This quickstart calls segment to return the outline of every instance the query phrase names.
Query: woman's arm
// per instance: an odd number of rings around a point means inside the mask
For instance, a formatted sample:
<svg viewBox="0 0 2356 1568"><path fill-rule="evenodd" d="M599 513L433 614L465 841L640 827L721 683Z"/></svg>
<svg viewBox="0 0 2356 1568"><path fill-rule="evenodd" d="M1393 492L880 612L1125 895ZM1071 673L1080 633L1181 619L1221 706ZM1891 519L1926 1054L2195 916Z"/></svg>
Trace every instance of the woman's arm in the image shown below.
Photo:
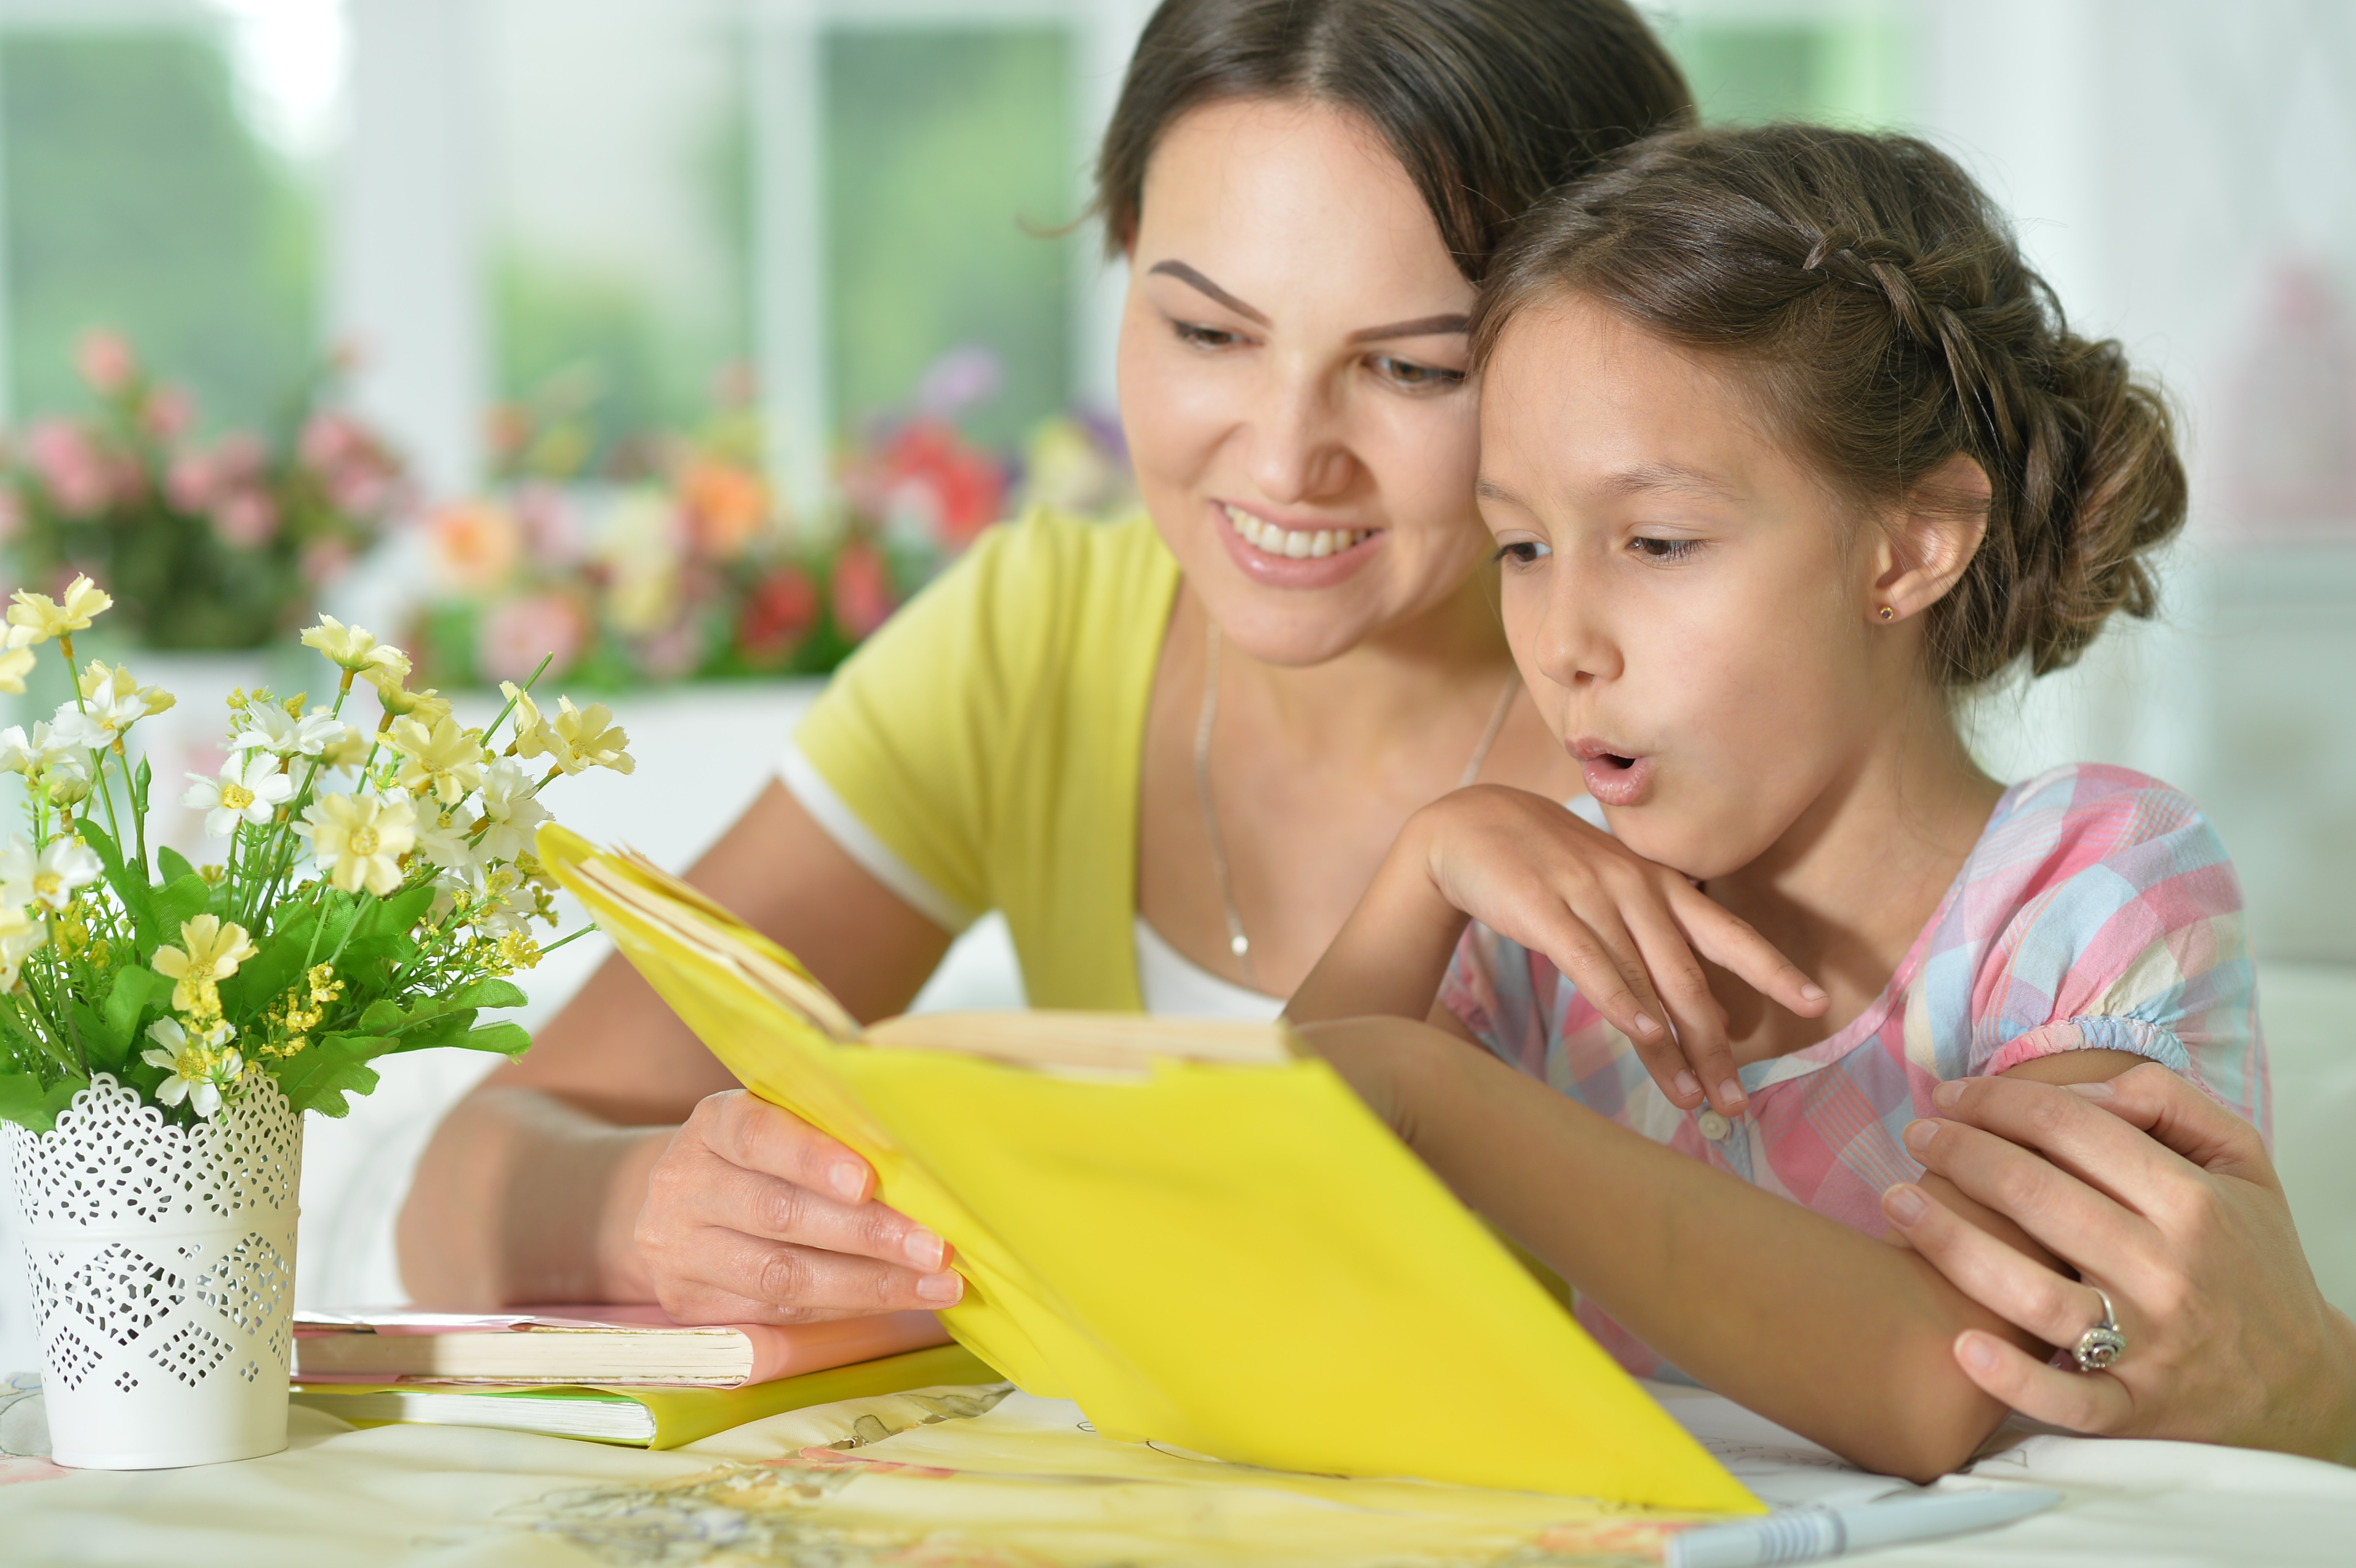
<svg viewBox="0 0 2356 1568"><path fill-rule="evenodd" d="M1398 1019L1360 1019L1307 1027L1303 1031L1457 1193L1665 1358L1715 1390L1870 1469L1926 1481L1964 1463L2003 1417L2006 1406L1964 1376L1950 1349L1969 1329L2028 1348L2037 1340L1963 1296L1919 1255L1879 1242L1626 1130L1547 1086L1423 1025Z"/></svg>
<svg viewBox="0 0 2356 1568"><path fill-rule="evenodd" d="M534 1301L658 1301L688 1320L772 1321L943 1304L957 1292L940 1241L871 1199L874 1178L856 1155L789 1115L736 1090L734 1080L620 956L609 959L519 1061L499 1067L448 1115L422 1158L397 1229L404 1285L416 1300L471 1308ZM773 783L691 871L688 880L798 954L862 1019L900 1011L937 964L949 937L855 863L779 784Z"/></svg>
<svg viewBox="0 0 2356 1568"><path fill-rule="evenodd" d="M1976 1330L1958 1337L1954 1352L1964 1372L1991 1395L2038 1419L2087 1433L2232 1444L2356 1463L2356 1324L2323 1299L2300 1246L2286 1200L2257 1131L2175 1074L2153 1063L2076 1093L2001 1079L1944 1084L1936 1096L1946 1119L1915 1147L1917 1157L1969 1198L2011 1220L2108 1295L2129 1343L2115 1366L2094 1376L2055 1371ZM2053 1343L2071 1343L2100 1309L2090 1286L1992 1242L1938 1201L1909 1203L1896 1188L1884 1207L1910 1243L1962 1290L2013 1324Z"/></svg>

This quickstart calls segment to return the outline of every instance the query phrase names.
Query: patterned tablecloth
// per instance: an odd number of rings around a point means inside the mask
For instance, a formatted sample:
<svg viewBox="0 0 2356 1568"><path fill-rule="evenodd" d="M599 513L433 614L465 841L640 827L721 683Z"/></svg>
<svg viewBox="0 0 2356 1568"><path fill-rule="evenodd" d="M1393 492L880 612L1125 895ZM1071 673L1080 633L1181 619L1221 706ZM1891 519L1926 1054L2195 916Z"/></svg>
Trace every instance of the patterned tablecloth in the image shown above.
<svg viewBox="0 0 2356 1568"><path fill-rule="evenodd" d="M0 1457L0 1560L9 1563L261 1568L391 1564L681 1568L1066 1568L1192 1564L1522 1568L1655 1562L1670 1521L1537 1496L1417 1484L1282 1475L1097 1437L1072 1406L999 1387L936 1390L841 1403L773 1418L668 1454L506 1433L411 1425L361 1430L298 1408L286 1453L235 1465L133 1474L63 1471L38 1457ZM2347 1563L2356 1525L2356 1472L2313 1462L2190 1445L2028 1435L2008 1443L1948 1488L2035 1482L2064 1492L2062 1506L1996 1533L1872 1554L1893 1564L2104 1565ZM1666 1405L1769 1502L1857 1499L1896 1488L1712 1395L1658 1386ZM0 1405L0 1448L40 1446L37 1399Z"/></svg>

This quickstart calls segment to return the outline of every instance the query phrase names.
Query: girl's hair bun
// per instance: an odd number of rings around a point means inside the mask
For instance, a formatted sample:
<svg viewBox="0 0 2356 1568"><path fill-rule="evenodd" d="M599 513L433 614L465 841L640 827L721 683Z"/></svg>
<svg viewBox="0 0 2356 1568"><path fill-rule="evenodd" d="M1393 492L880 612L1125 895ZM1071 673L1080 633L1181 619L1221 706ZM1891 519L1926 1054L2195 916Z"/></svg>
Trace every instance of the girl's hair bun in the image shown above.
<svg viewBox="0 0 2356 1568"><path fill-rule="evenodd" d="M1740 362L1767 417L1845 492L1871 506L1898 501L1959 452L1979 463L1993 487L1983 543L1955 589L1929 613L1929 647L1938 679L1961 688L1991 680L2023 659L2037 675L2072 664L2115 611L2147 618L2158 603L2150 555L2182 528L2188 493L2165 395L2132 371L2118 344L2073 336L2050 288L2023 261L2007 223L1954 161L1918 139L1797 126L1666 133L1639 144L1537 205L1499 258L1473 321L1473 361L1485 362L1508 321L1547 297L1576 291L1665 340Z"/></svg>

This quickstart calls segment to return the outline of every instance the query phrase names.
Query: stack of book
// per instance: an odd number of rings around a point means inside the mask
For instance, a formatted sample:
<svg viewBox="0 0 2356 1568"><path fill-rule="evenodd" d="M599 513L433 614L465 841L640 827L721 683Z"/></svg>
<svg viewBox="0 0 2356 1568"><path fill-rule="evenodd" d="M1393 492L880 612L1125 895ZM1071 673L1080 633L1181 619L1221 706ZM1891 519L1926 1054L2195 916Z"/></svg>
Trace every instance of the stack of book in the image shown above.
<svg viewBox="0 0 2356 1568"><path fill-rule="evenodd" d="M934 1386L996 1381L997 1374L950 1339L931 1312L911 1312L788 1327L678 1325L651 1306L562 1306L472 1315L407 1311L297 1315L294 1375L295 1403L361 1424L412 1423L492 1427L666 1449L766 1416L831 1402Z"/></svg>

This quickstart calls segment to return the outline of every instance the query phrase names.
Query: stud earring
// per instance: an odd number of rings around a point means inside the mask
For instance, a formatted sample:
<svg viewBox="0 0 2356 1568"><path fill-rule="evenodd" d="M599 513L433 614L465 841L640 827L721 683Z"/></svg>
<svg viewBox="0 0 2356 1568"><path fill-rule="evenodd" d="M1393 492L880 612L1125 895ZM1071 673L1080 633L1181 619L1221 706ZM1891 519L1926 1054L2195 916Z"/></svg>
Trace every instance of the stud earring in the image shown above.
<svg viewBox="0 0 2356 1568"><path fill-rule="evenodd" d="M1897 613L1893 606L1886 604L1879 607L1878 613L1879 621L1886 623L1893 621Z"/></svg>

